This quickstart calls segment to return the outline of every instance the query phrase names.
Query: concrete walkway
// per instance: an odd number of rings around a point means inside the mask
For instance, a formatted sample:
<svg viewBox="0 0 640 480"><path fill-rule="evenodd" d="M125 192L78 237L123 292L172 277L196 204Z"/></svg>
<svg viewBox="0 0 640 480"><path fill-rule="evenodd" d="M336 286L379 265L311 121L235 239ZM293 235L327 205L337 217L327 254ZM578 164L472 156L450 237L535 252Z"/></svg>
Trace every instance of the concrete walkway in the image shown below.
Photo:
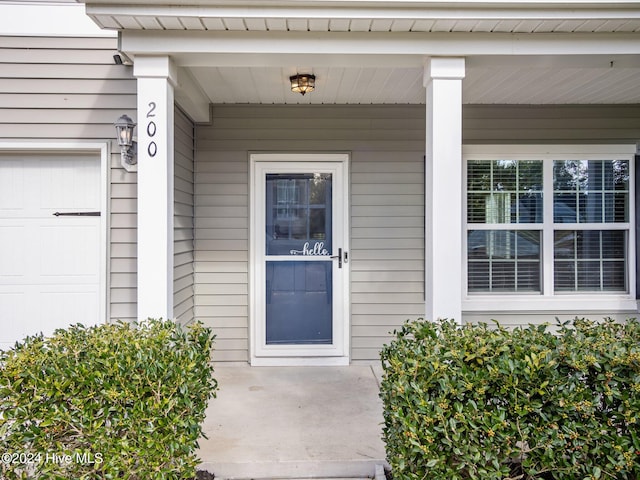
<svg viewBox="0 0 640 480"><path fill-rule="evenodd" d="M218 397L210 402L203 430L209 439L201 439L198 455L202 462L201 468L215 474L217 479L308 478L362 478L375 476L375 466L385 464L384 444L381 439L382 408L378 395L378 379L371 366L327 367L258 367L217 365L214 373L220 385Z"/></svg>

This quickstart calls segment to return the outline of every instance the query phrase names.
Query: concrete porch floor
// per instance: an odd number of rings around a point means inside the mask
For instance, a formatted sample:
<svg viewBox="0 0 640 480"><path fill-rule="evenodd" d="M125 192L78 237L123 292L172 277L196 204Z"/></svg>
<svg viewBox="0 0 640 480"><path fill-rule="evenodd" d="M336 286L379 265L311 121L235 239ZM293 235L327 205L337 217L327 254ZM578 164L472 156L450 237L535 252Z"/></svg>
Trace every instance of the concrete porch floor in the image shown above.
<svg viewBox="0 0 640 480"><path fill-rule="evenodd" d="M376 466L386 464L384 445L381 438L382 426L382 407L378 394L381 369L370 366L324 367L261 367L216 365L214 374L220 386L217 398L210 401L203 429L209 439L201 439L198 454L202 462L201 468L214 474L218 479L309 478L362 478L375 476Z"/></svg>

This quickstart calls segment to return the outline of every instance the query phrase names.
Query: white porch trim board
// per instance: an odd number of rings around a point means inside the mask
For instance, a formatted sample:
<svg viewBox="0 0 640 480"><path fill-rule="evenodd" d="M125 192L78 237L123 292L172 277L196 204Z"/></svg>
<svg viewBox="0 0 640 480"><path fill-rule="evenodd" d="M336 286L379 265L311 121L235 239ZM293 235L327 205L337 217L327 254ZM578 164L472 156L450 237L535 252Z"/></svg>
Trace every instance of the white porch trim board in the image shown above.
<svg viewBox="0 0 640 480"><path fill-rule="evenodd" d="M137 56L133 72L137 79L138 98L137 103L138 128L138 203L137 216L138 238L138 264L137 279L138 301L137 316L139 321L148 318L173 318L174 257L174 88L177 82L177 71L169 56Z"/></svg>
<svg viewBox="0 0 640 480"><path fill-rule="evenodd" d="M426 91L425 219L425 313L428 320L447 318L462 322L462 290L464 282L462 275L462 220L460 216L462 209L462 106L462 80L465 74L465 58L427 58L424 75L424 84Z"/></svg>
<svg viewBox="0 0 640 480"><path fill-rule="evenodd" d="M221 65L236 64L242 61L228 54L255 54L284 56L301 52L314 52L306 56L345 54L354 55L413 56L418 65L424 54L445 56L498 55L514 56L519 55L632 55L640 53L640 47L635 33L602 33L596 36L586 33L540 33L535 35L518 33L493 33L435 32L428 35L417 35L411 32L395 32L392 37L382 32L309 32L291 31L245 32L239 31L127 30L122 33L120 49L131 55L170 53L176 57L179 66L203 66L203 54L227 54L227 58L220 58ZM355 57L354 64L358 65L361 57Z"/></svg>

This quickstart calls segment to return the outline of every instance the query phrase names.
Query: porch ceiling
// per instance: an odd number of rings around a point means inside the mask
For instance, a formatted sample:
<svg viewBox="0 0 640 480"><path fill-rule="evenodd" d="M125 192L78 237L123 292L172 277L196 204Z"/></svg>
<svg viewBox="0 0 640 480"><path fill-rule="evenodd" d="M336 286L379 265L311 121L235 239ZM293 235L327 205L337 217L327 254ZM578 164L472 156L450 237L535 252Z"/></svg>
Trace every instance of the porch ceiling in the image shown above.
<svg viewBox="0 0 640 480"><path fill-rule="evenodd" d="M318 64L307 58L307 63L291 63L280 66L236 66L214 67L204 66L186 67L185 75L190 75L204 92L211 103L315 104L420 104L425 102L425 90L423 86L423 69L421 65L381 66L353 66ZM545 57L508 58L472 57L467 59L467 70L463 85L463 103L469 104L640 104L640 57L626 56L608 56L603 58L579 59L560 57L552 59ZM304 96L290 91L288 78L298 72L316 74L316 91Z"/></svg>
<svg viewBox="0 0 640 480"><path fill-rule="evenodd" d="M226 56L196 57L176 54L174 58L180 67L178 98L188 102L196 91L200 96L201 121L207 120L208 111L204 107L209 104L239 103L254 104L423 104L425 100L425 89L423 85L423 56L390 57L383 55L362 56L356 55L269 55L255 56L250 54ZM463 81L463 104L640 104L640 55L610 55L580 56L562 55L496 56L466 56L466 75ZM288 77L298 72L316 74L316 90L304 96L291 92Z"/></svg>

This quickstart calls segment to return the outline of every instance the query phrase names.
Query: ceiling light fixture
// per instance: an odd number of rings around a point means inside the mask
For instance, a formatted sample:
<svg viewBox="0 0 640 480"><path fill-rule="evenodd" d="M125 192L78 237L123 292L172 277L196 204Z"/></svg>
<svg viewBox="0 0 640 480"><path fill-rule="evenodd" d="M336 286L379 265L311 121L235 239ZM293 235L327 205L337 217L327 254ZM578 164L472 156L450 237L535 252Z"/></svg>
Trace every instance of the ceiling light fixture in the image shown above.
<svg viewBox="0 0 640 480"><path fill-rule="evenodd" d="M297 74L290 77L291 87L291 91L294 92L299 93L304 96L306 93L311 92L315 89L315 75L311 74Z"/></svg>

